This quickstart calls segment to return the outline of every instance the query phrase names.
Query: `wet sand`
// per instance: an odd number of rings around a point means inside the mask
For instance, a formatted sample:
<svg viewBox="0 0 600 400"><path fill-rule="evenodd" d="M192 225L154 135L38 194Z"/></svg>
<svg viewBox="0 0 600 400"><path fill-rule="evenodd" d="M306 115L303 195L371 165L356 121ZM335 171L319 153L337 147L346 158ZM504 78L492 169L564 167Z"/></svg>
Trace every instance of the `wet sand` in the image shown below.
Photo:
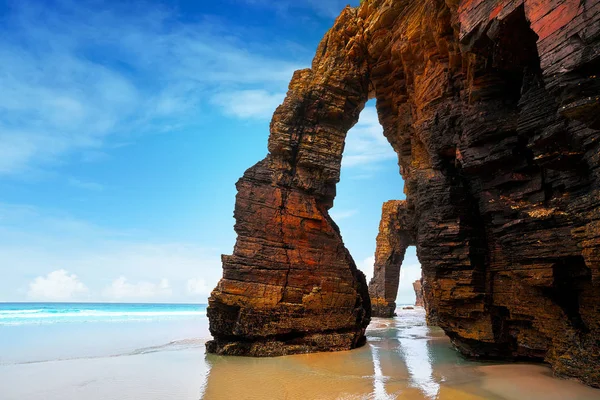
<svg viewBox="0 0 600 400"><path fill-rule="evenodd" d="M478 399L574 399L587 400L600 399L600 392L576 382L554 378L549 368L541 365L517 364L484 364L466 360L456 353L440 329L426 327L422 310L402 310L395 320L374 320L368 331L368 344L362 348L346 352L313 354L261 359L204 355L203 339L182 341L116 356L22 364L0 365L0 400L113 400L204 399L208 400L277 399L459 399L463 400Z"/></svg>
<svg viewBox="0 0 600 400"><path fill-rule="evenodd" d="M368 346L348 352L311 354L267 359L232 358L209 355L205 358L211 368L202 398L211 400L240 399L373 399L379 400L398 399L462 399L505 399L509 400L536 399L600 399L600 391L589 388L579 383L555 378L547 366L524 364L485 364L464 359L452 347L449 340L439 328L431 328L426 326L422 310L400 310L400 316L393 320L375 319L368 329Z"/></svg>

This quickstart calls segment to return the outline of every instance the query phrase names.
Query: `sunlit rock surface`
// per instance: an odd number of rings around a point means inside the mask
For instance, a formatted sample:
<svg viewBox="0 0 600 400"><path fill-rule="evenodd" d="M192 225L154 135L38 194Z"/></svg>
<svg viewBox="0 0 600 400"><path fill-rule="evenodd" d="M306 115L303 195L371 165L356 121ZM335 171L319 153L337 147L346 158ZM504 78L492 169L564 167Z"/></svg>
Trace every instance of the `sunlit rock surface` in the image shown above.
<svg viewBox="0 0 600 400"><path fill-rule="evenodd" d="M442 327L462 353L473 356L546 360L557 374L576 377L591 385L600 386L600 148L600 0L489 0L422 0L368 0L358 9L346 8L320 44L311 69L295 72L285 101L276 111L272 122L268 156L246 172L239 182L235 214L238 239L232 255L223 257L224 276L210 297L208 313L214 339L207 348L220 354L269 355L352 348L362 344L371 309L365 280L345 249L338 229L327 213L334 199L346 131L356 122L367 98L375 97L383 132L398 155L406 191L406 211L414 221L413 233L423 271L423 291L429 319Z"/></svg>
<svg viewBox="0 0 600 400"><path fill-rule="evenodd" d="M364 332L370 320L370 304L364 274L359 271L344 245L338 228L327 212L333 204L346 132L355 124L368 96L369 80L368 60L360 22L354 9L346 9L319 46L312 68L295 72L285 101L276 111L272 121L268 156L247 171L237 184L238 192L235 209L237 240L232 256L223 256L223 277L209 299L210 328L215 340L209 343L207 350L222 354L264 356L349 349L365 344Z"/></svg>
<svg viewBox="0 0 600 400"><path fill-rule="evenodd" d="M420 279L413 282L413 286L415 293L416 298L415 301L415 306L422 307L424 307L423 290L421 281Z"/></svg>
<svg viewBox="0 0 600 400"><path fill-rule="evenodd" d="M413 233L412 216L408 214L405 201L392 200L383 204L382 213L376 244L374 271L373 277L369 285L369 293L371 298L372 316L388 318L395 316L396 301L400 277L400 271L406 250L410 246L416 244Z"/></svg>

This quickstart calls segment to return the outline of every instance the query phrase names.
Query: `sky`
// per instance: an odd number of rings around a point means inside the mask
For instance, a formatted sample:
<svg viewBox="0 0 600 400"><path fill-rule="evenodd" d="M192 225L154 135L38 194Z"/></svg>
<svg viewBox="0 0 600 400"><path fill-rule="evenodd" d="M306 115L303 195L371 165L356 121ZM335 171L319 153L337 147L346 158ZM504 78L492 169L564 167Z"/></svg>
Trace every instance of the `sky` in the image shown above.
<svg viewBox="0 0 600 400"><path fill-rule="evenodd" d="M233 213L236 181L246 169L266 155L269 121L274 110L282 101L294 70L308 67L319 41L348 0L202 0L122 1L76 0L0 0L0 208L0 301L205 302L221 275L220 254L231 254L235 240ZM373 103L369 102L356 126L348 133L337 199L331 212L357 265L370 277L382 202L405 197L395 154L383 136ZM398 304L414 302L411 283L421 275L414 249L409 249L404 263Z"/></svg>

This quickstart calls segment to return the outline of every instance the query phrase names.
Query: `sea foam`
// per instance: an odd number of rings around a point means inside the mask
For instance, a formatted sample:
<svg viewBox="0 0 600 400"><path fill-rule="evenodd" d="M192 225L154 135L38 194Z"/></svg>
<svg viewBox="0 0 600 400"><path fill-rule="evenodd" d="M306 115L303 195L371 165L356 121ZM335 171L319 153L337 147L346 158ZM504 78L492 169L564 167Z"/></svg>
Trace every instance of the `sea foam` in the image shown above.
<svg viewBox="0 0 600 400"><path fill-rule="evenodd" d="M177 318L187 318L202 317L206 315L206 305L174 304L125 304L103 303L92 304L86 303L77 304L71 303L45 303L25 304L5 303L0 305L0 326L9 326L29 324L46 324L72 322L108 322L147 321Z"/></svg>

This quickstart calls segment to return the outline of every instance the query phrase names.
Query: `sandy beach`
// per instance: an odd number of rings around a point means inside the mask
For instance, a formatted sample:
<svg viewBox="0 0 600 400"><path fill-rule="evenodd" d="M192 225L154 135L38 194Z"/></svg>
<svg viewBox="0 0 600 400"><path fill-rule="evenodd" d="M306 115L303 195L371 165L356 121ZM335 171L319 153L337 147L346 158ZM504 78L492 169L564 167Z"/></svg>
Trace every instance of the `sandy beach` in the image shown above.
<svg viewBox="0 0 600 400"><path fill-rule="evenodd" d="M392 320L375 319L369 328L367 345L354 351L312 354L262 359L205 355L204 346L208 333L205 317L182 321L163 321L136 327L147 343L155 334L158 341L170 330L172 336L188 334L193 327L201 328L201 337L184 339L126 351L120 354L86 356L83 349L81 356L40 362L3 363L0 367L1 400L151 400L168 399L197 400L262 399L462 399L502 399L511 400L534 399L570 399L587 400L600 399L600 392L576 382L554 378L549 368L542 365L518 364L486 364L466 360L453 350L449 341L439 329L425 326L423 310L400 310L400 315ZM113 323L110 333L117 342L117 331L129 332L133 329L119 329ZM101 340L100 325L95 325L96 335L89 336L89 340ZM2 327L4 335L9 327ZM111 341L106 334L103 340Z"/></svg>

